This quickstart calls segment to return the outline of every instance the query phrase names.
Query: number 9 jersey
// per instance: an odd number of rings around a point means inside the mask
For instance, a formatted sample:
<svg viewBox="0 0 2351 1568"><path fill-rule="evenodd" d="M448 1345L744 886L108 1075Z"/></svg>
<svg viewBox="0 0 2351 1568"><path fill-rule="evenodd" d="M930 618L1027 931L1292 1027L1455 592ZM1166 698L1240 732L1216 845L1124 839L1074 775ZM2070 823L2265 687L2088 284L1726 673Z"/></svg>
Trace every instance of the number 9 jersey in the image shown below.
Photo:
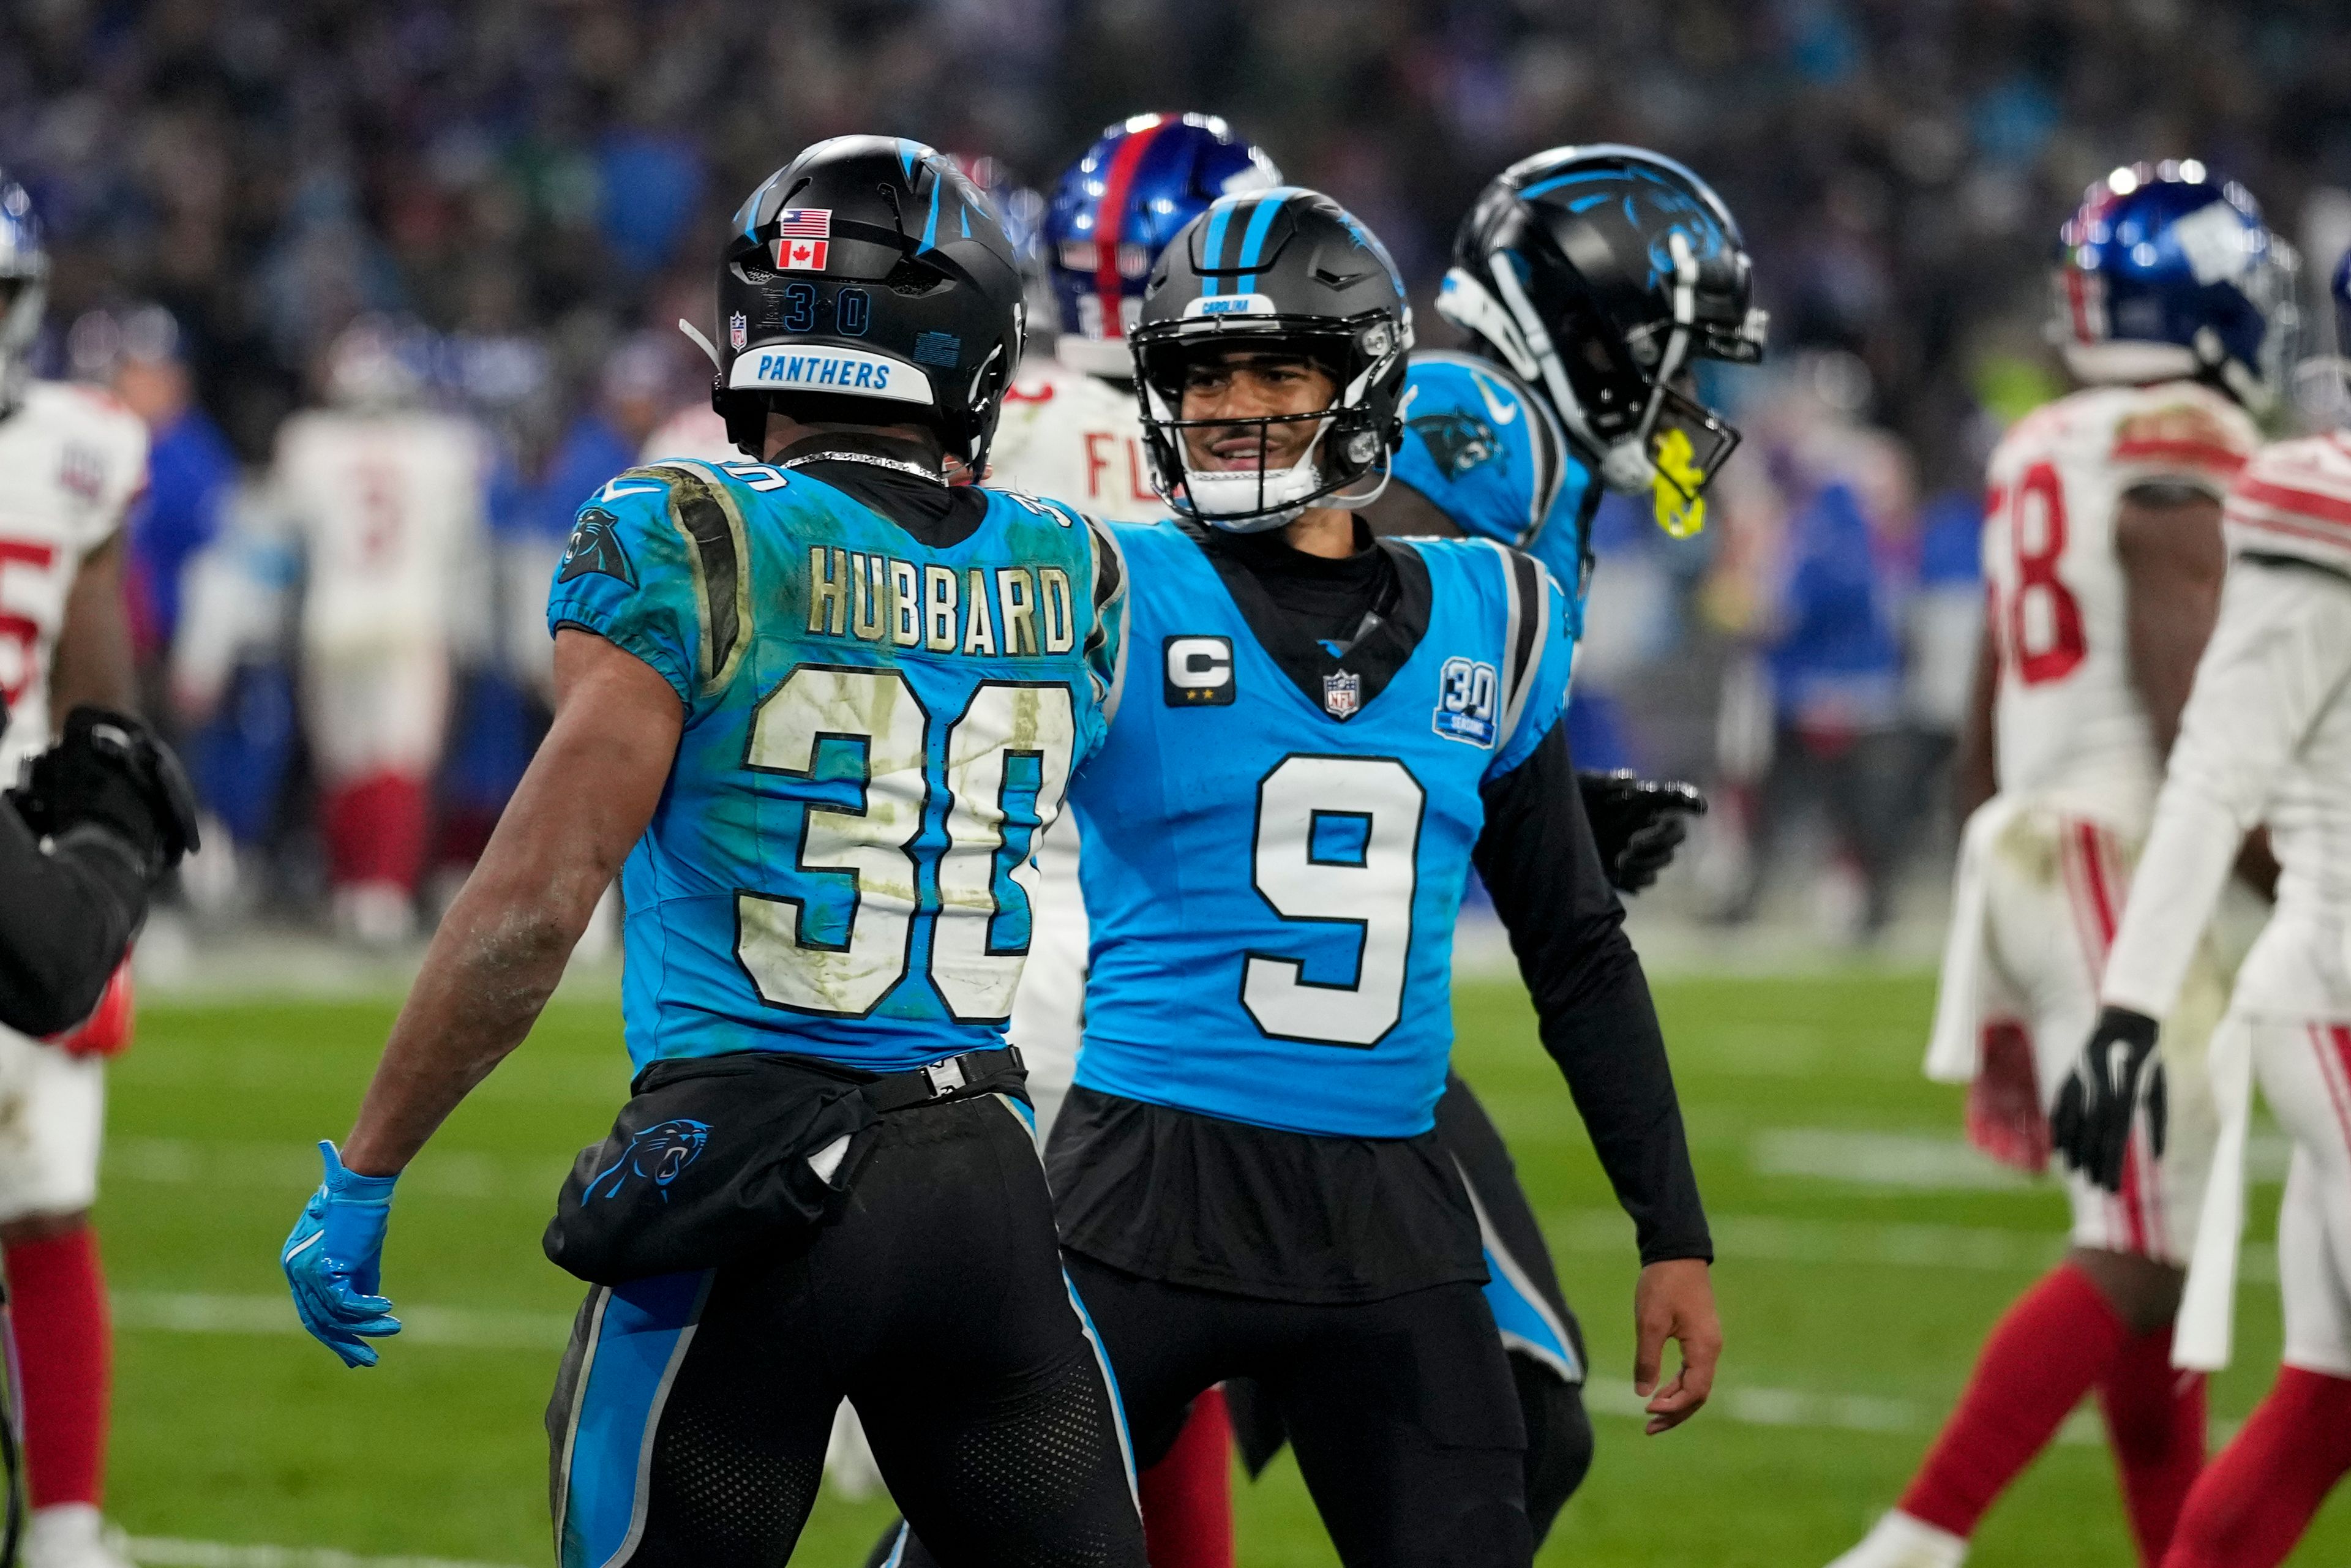
<svg viewBox="0 0 2351 1568"><path fill-rule="evenodd" d="M2260 441L2251 419L2226 396L2195 382L2176 381L2142 387L2097 387L2074 392L2026 415L2004 435L1989 463L1982 548L1991 643L1999 659L1995 719L1998 789L2098 821L2132 836L2144 832L2163 766L2129 664L2126 581L2116 551L2116 523L2124 496L2136 487L2155 485L2199 489L2218 500Z"/></svg>
<svg viewBox="0 0 2351 1568"><path fill-rule="evenodd" d="M1129 644L1143 661L1106 744L1072 789L1086 846L1081 874L1093 934L1079 1086L1225 1119L1308 1134L1387 1138L1426 1133L1444 1085L1453 1036L1449 989L1456 915L1485 818L1483 788L1524 763L1562 714L1571 657L1564 596L1534 559L1487 540L1386 540L1402 588L1396 605L1343 651L1313 641L1268 605L1252 617L1236 599L1265 592L1241 568L1226 576L1189 533L1165 523L1114 528L1132 576ZM1290 631L1299 645L1270 651L1254 627Z"/></svg>
<svg viewBox="0 0 2351 1568"><path fill-rule="evenodd" d="M549 626L583 628L633 653L670 682L686 714L669 782L624 871L624 1030L634 1063L760 1049L791 1051L883 1073L1000 1042L1029 938L1030 844L1058 815L1071 771L1099 747L1120 685L1123 576L1114 548L1097 526L1059 505L1006 492L963 491L946 528L916 532L812 476L757 464L675 462L629 471L583 507L549 595Z"/></svg>

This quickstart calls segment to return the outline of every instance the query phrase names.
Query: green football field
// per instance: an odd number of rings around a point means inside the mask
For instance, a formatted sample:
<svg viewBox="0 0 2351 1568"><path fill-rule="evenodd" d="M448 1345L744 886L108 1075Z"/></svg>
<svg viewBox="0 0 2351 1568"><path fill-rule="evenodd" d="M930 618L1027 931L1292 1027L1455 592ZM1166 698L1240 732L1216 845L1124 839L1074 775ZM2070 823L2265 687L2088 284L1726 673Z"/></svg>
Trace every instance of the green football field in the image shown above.
<svg viewBox="0 0 2351 1568"><path fill-rule="evenodd" d="M298 1332L275 1262L277 1246L318 1175L312 1140L344 1131L393 1009L388 1003L148 1006L136 1049L115 1067L102 1225L120 1328L110 1509L149 1562L250 1568L330 1560L216 1551L215 1542L519 1565L549 1561L542 1409L579 1286L542 1260L538 1238L571 1153L607 1127L626 1077L612 1001L566 998L452 1122L406 1178L387 1254L386 1281L410 1327L373 1372L349 1372ZM1764 1564L1819 1568L1895 1497L1998 1312L2057 1255L2064 1202L2053 1189L2008 1179L1958 1144L1955 1092L1924 1083L1916 1070L1932 993L1924 976L1667 981L1658 988L1721 1258L1715 1272L1729 1343L1713 1404L1685 1429L1647 1439L1630 1412L1632 1244L1515 985L1463 987L1460 1060L1510 1138L1593 1348L1600 1455L1542 1556L1557 1564ZM2132 1561L2110 1468L2087 1412L1990 1517L1977 1563L2121 1565ZM1237 1489L1240 1558L1253 1568L1333 1562L1294 1469ZM2216 1421L2240 1420L2267 1385L2278 1349L2277 1298L2265 1244L2249 1250L2236 1367L2215 1385ZM856 1564L890 1511L826 1496L802 1541L799 1563ZM2351 1500L2339 1495L2293 1562L2333 1565L2351 1557ZM2275 1172L2255 1196L2255 1236L2269 1236Z"/></svg>

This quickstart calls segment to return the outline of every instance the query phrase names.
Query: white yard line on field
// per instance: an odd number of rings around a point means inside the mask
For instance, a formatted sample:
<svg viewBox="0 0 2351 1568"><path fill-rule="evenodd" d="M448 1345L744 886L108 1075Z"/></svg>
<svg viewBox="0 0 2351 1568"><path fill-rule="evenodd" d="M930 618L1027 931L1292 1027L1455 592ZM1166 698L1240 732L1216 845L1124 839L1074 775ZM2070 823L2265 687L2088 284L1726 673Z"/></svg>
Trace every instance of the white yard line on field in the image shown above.
<svg viewBox="0 0 2351 1568"><path fill-rule="evenodd" d="M128 1331L236 1335L298 1336L306 1334L289 1298L284 1295L231 1295L205 1293L125 1291L114 1292L110 1299L116 1327ZM395 1305L403 1327L397 1338L401 1343L471 1349L560 1350L570 1332L571 1316L564 1312Z"/></svg>
<svg viewBox="0 0 2351 1568"><path fill-rule="evenodd" d="M503 1568L507 1565L477 1563L416 1556L362 1556L333 1549L219 1542L151 1537L131 1537L127 1543L131 1557L145 1568Z"/></svg>
<svg viewBox="0 0 2351 1568"><path fill-rule="evenodd" d="M1793 1176L1924 1190L2018 1190L2035 1185L2037 1178L1999 1164L1959 1137L1928 1134L1814 1128L1767 1128L1755 1134L1749 1144L1749 1166L1759 1175ZM2291 1151L2288 1141L2275 1134L2255 1134L2248 1143L2247 1169L2252 1180L2271 1182L2282 1181Z"/></svg>
<svg viewBox="0 0 2351 1568"><path fill-rule="evenodd" d="M2053 1267L2064 1254L2066 1239L2061 1232L2003 1228L1808 1219L1717 1212L1708 1217L1720 1261L1874 1266L1987 1272L2029 1273ZM1579 1253L1628 1252L1634 1239L1630 1221L1617 1209L1550 1210L1541 1216L1545 1234L1560 1250ZM2238 1278L2248 1283L2274 1284L2277 1277L2273 1249L2255 1243L2242 1253Z"/></svg>

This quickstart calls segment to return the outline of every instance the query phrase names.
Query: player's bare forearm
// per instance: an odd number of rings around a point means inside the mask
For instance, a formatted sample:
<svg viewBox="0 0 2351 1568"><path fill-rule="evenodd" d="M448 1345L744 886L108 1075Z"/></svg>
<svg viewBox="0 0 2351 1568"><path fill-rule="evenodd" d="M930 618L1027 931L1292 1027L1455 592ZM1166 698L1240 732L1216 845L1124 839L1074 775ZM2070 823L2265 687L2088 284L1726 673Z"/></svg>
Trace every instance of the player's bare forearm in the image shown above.
<svg viewBox="0 0 2351 1568"><path fill-rule="evenodd" d="M83 559L76 574L57 645L51 685L51 715L59 726L75 706L89 704L123 712L136 712L139 706L122 576L123 537L120 531Z"/></svg>
<svg viewBox="0 0 2351 1568"><path fill-rule="evenodd" d="M573 946L652 815L668 776L684 721L677 697L663 678L633 656L591 634L568 629L558 635L555 665L558 707L555 720L477 865L443 922L389 1040L342 1155L346 1168L363 1175L390 1175L403 1169L450 1112L528 1033L560 977Z"/></svg>
<svg viewBox="0 0 2351 1568"><path fill-rule="evenodd" d="M1722 1333L1712 1291L1708 1264L1702 1259L1679 1259L1654 1262L1644 1269L1637 1282L1635 1306L1636 1334L1635 1390L1647 1401L1646 1432L1655 1436L1681 1424L1701 1408L1709 1396L1722 1347ZM1659 1388L1664 1345L1669 1339L1680 1347L1681 1367L1673 1378Z"/></svg>
<svg viewBox="0 0 2351 1568"><path fill-rule="evenodd" d="M1953 806L1961 825L1997 791L1997 770L1994 716L1998 677L1998 654L1991 626L1988 619L1979 641L1968 699L1953 761Z"/></svg>
<svg viewBox="0 0 2351 1568"><path fill-rule="evenodd" d="M2126 641L2132 680L2146 708L2158 757L2169 755L2199 661L2215 622L2226 564L2219 501L2197 490L2145 486L2126 494L2116 521L2116 553L2126 579Z"/></svg>

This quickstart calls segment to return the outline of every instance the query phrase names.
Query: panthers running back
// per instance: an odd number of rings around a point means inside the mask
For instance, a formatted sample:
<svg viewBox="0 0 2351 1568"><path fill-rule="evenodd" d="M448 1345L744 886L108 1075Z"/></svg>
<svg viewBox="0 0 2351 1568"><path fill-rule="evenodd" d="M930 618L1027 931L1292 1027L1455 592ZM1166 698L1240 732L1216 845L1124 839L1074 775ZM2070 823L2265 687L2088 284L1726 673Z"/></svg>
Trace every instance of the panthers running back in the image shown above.
<svg viewBox="0 0 2351 1568"><path fill-rule="evenodd" d="M952 1562L1143 1563L1122 1414L1086 1312L1062 1272L1016 1051L1002 1041L1029 933L1028 852L1119 706L1126 577L1112 540L1063 505L946 483L946 460L979 468L1022 341L1020 277L986 203L945 157L906 140L848 136L816 144L767 180L737 214L718 272L716 406L749 461L660 463L614 478L583 507L549 597L559 694L556 724L438 937L344 1149L322 1145L328 1177L288 1239L283 1260L306 1326L352 1365L400 1325L376 1287L394 1177L451 1108L528 1030L604 885L620 870L628 908L622 1024L637 1077L611 1139L582 1155L547 1234L549 1257L592 1282L547 1414L556 1534L566 1566L785 1561L812 1503L836 1407L854 1404L894 1498Z"/></svg>
<svg viewBox="0 0 2351 1568"><path fill-rule="evenodd" d="M2285 290L2281 248L2247 194L2189 164L2120 169L2094 186L2061 236L2055 304L2066 360L2083 388L2023 417L2003 437L1990 461L1981 548L1987 606L1972 706L1958 763L1965 827L1928 1072L1969 1086L1971 1138L2008 1163L2037 1172L2048 1164L2052 1113L2098 1008L2098 992L2196 661L2212 624L2224 565L2219 498L2259 442L2249 410L2268 403ZM2199 1073L2184 1075L2168 1146L2136 1150L2117 1192L2069 1175L2070 1251L1993 1328L1960 1403L1896 1507L1838 1563L1844 1568L1955 1565L1995 1496L2036 1457L2083 1396L2095 1390L2106 1421L2141 1561L2160 1563L2205 1448L2204 1381L2173 1373L2171 1322L2217 1135L2214 1109ZM2170 1048L2185 1061L2199 1058L2220 1013L2227 980L2209 943L2199 943L2170 1023Z"/></svg>

